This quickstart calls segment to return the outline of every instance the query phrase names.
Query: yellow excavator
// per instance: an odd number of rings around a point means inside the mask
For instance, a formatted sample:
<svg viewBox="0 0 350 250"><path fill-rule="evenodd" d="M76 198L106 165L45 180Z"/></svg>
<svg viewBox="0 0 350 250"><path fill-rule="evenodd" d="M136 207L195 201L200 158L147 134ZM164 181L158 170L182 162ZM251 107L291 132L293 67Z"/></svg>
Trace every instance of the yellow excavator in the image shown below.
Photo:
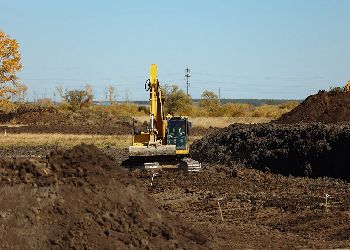
<svg viewBox="0 0 350 250"><path fill-rule="evenodd" d="M149 169L156 168L179 169L187 171L198 171L202 168L199 162L189 158L189 130L191 125L186 116L175 116L169 114L165 116L164 106L165 100L157 75L157 64L151 64L150 69L150 78L146 81L145 86L146 91L149 91L150 97L149 96L150 114L149 127L144 131L137 131L133 122L133 131L132 146L129 147L129 159L124 163L127 167L134 168L142 168Z"/></svg>
<svg viewBox="0 0 350 250"><path fill-rule="evenodd" d="M344 87L344 91L346 92L350 92L350 80L346 83L348 84Z"/></svg>

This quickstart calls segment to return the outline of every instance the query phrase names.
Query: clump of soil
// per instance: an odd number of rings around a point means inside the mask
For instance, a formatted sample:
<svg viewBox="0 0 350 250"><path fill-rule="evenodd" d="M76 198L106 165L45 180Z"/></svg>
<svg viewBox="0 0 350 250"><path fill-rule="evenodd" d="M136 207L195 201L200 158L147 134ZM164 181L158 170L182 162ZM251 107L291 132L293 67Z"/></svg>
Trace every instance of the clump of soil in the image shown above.
<svg viewBox="0 0 350 250"><path fill-rule="evenodd" d="M7 248L11 246L15 248L40 249L123 249L130 248L145 249L149 248L153 249L204 248L206 243L206 239L194 231L190 227L156 206L156 202L146 193L144 188L130 173L119 166L113 158L104 154L93 145L81 145L66 151L57 150L51 153L45 159L37 160L2 160L0 188L6 202L0 202L0 229L1 239L0 248Z"/></svg>
<svg viewBox="0 0 350 250"><path fill-rule="evenodd" d="M190 151L193 158L201 161L213 163L239 163L249 167L262 170L266 170L285 175L307 176L312 177L323 176L350 179L350 159L347 157L350 153L350 125L328 124L312 124L291 125L267 124L245 125L234 124L210 134L194 142L191 147Z"/></svg>
<svg viewBox="0 0 350 250"><path fill-rule="evenodd" d="M344 122L350 122L350 92L338 91L319 91L316 95L312 95L307 98L299 105L288 113L284 114L278 119L274 122L279 123L286 123L313 122L331 123Z"/></svg>

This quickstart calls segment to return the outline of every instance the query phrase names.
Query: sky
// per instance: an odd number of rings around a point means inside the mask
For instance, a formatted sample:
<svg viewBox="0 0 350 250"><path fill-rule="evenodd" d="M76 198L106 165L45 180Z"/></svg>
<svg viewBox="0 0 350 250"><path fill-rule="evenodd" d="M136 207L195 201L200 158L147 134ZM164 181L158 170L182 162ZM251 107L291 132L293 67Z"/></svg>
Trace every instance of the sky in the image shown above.
<svg viewBox="0 0 350 250"><path fill-rule="evenodd" d="M108 85L113 85L116 89L118 100L147 100L148 96L144 89L144 83L149 77L149 65L153 63L158 64L158 78L162 84L176 84L186 90L185 71L187 64L191 71L189 92L193 98L199 98L203 90L220 91L222 98L303 99L321 89L345 85L350 77L350 22L349 18L350 1L344 0L216 0L131 0L127 1L109 0L61 0L52 1L0 0L1 11L0 18L0 29L19 42L22 56L23 69L19 74L21 81L29 87L29 99L46 97L58 99L54 94L56 86L61 85L69 90L83 88L87 83L94 87L95 100L105 100L105 91Z"/></svg>

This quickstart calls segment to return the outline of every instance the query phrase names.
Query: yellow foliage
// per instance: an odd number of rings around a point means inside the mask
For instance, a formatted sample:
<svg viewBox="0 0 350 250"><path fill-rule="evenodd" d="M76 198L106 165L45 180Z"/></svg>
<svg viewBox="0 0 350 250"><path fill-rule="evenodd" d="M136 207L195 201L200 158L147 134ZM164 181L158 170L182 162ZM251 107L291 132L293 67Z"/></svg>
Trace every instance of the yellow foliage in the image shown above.
<svg viewBox="0 0 350 250"><path fill-rule="evenodd" d="M297 101L289 101L278 105L279 108L282 109L291 110L295 108L295 107L299 105L299 102Z"/></svg>
<svg viewBox="0 0 350 250"><path fill-rule="evenodd" d="M209 110L203 107L192 106L191 112L190 112L189 116L194 117L235 117L240 118L244 117L246 118L250 117L257 118L263 118L274 119L278 118L283 114L288 112L298 105L298 102L287 102L277 105L268 105L254 106L250 104L234 103L228 103L220 106L215 104L216 108Z"/></svg>
<svg viewBox="0 0 350 250"><path fill-rule="evenodd" d="M279 109L278 105L265 105L267 104L256 107L253 111L252 114L253 117L264 117L271 118L275 119L279 117L284 113L283 110Z"/></svg>
<svg viewBox="0 0 350 250"><path fill-rule="evenodd" d="M209 116L209 112L206 109L199 107L192 106L191 112L190 112L189 116L194 117L207 117Z"/></svg>
<svg viewBox="0 0 350 250"><path fill-rule="evenodd" d="M235 117L242 117L247 116L247 114L253 110L253 108L251 104L230 103L229 103L228 103L221 106L220 111L222 114L222 116Z"/></svg>
<svg viewBox="0 0 350 250"><path fill-rule="evenodd" d="M0 100L0 111L5 113L9 113L17 108L17 105L7 100Z"/></svg>
<svg viewBox="0 0 350 250"><path fill-rule="evenodd" d="M9 99L13 96L16 97L20 97L26 92L27 88L26 86L19 83L16 74L22 67L21 62L21 56L19 52L19 46L18 42L14 39L12 39L2 31L0 31L0 99L4 100L5 99Z"/></svg>

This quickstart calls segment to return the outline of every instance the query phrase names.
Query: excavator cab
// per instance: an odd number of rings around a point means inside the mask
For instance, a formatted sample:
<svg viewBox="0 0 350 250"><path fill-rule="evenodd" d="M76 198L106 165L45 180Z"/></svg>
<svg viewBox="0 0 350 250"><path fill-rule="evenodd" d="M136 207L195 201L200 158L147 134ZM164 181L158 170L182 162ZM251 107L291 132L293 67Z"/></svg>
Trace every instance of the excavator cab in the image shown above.
<svg viewBox="0 0 350 250"><path fill-rule="evenodd" d="M188 154L188 139L189 123L187 119L187 117L176 116L169 119L168 118L167 127L167 145L175 145L177 154L181 154L182 151L184 151L183 154Z"/></svg>

